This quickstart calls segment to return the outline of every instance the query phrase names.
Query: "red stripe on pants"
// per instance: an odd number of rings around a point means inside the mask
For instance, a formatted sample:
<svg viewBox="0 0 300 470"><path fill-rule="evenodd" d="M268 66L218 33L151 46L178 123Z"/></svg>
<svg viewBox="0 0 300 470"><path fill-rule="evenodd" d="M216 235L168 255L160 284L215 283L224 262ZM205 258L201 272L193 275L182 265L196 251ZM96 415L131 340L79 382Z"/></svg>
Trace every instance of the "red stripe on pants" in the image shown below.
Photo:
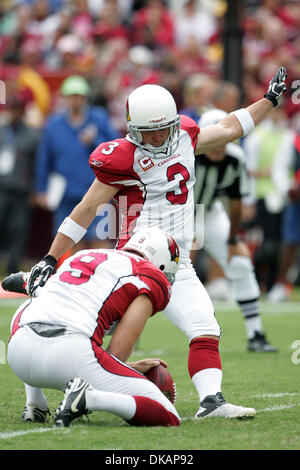
<svg viewBox="0 0 300 470"><path fill-rule="evenodd" d="M159 403L149 398L145 397L137 396L132 396L135 400L136 404L136 410L135 414L132 419L128 421L129 424L137 426L159 426L157 425L166 426L179 426L180 422L178 418L171 412L167 410Z"/></svg>
<svg viewBox="0 0 300 470"><path fill-rule="evenodd" d="M143 380L149 380L146 378L142 374L123 363L106 351L102 349L102 347L98 345L93 341L91 341L92 347L96 358L100 365L107 371L115 375L130 377L139 378Z"/></svg>
<svg viewBox="0 0 300 470"><path fill-rule="evenodd" d="M12 337L16 332L19 328L21 328L19 324L21 316L27 307L28 307L29 303L19 312L19 313L15 319L11 330L11 334L9 340L10 341Z"/></svg>

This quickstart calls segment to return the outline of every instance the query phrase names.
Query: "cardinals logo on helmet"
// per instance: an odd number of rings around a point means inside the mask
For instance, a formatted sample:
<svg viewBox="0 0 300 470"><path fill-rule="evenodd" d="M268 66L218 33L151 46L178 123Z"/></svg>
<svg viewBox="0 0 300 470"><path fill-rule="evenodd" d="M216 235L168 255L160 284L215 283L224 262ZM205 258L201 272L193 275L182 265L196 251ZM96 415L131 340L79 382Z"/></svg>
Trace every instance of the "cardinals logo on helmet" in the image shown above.
<svg viewBox="0 0 300 470"><path fill-rule="evenodd" d="M127 99L126 104L126 116L127 122L131 121L131 118L129 112L129 104Z"/></svg>
<svg viewBox="0 0 300 470"><path fill-rule="evenodd" d="M176 262L178 265L179 259L179 249L177 244L173 238L169 236L168 239L168 245L171 256L171 260Z"/></svg>

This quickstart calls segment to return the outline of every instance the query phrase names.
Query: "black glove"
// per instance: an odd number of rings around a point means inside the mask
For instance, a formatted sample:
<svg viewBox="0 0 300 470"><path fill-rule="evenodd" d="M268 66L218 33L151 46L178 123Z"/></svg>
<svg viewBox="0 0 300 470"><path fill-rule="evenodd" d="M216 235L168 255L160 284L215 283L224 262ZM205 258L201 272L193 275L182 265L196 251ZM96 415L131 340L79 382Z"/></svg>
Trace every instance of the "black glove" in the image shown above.
<svg viewBox="0 0 300 470"><path fill-rule="evenodd" d="M34 290L38 287L43 287L51 275L54 271L56 267L57 261L54 257L50 255L46 255L42 260L31 269L30 275L28 280L26 290L27 288L28 295L32 296ZM38 284L34 284L38 277L39 279Z"/></svg>
<svg viewBox="0 0 300 470"><path fill-rule="evenodd" d="M286 87L285 82L287 75L286 68L284 67L280 67L272 79L270 80L269 85L267 92L264 96L266 98L272 102L274 107L278 106L279 100L279 99L284 92L286 91Z"/></svg>

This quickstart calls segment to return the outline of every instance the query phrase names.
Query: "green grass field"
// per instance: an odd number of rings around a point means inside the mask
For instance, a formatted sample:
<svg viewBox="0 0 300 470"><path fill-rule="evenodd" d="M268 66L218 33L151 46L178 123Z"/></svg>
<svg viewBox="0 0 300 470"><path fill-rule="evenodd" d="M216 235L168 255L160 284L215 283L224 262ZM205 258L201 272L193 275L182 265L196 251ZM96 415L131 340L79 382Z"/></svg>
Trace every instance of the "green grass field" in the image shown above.
<svg viewBox="0 0 300 470"><path fill-rule="evenodd" d="M296 302L279 305L262 304L263 321L269 340L280 348L278 353L268 354L248 353L246 347L244 323L238 309L233 305L216 303L216 315L222 328L222 339L220 348L223 366L223 394L229 402L257 408L256 419L248 421L226 420L216 418L199 422L193 418L198 406L198 398L187 371L188 348L185 336L170 323L161 313L149 320L132 360L142 357L160 357L168 362L170 371L176 381L177 391L176 406L183 423L177 428L139 428L131 427L118 418L107 413L92 413L88 421L75 421L68 429L55 429L51 421L45 424L23 424L21 417L25 397L23 384L11 371L6 361L6 352L10 320L20 301L1 300L0 308L0 450L42 449L47 450L101 450L223 450L300 450L300 304ZM64 395L58 391L46 390L50 411L54 411Z"/></svg>

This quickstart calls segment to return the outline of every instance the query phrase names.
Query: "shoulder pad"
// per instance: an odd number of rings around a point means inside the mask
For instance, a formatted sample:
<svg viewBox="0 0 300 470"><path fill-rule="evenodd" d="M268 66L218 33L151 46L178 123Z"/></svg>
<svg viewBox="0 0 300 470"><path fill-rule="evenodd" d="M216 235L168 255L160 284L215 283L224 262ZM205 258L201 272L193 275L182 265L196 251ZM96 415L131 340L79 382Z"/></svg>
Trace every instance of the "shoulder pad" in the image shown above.
<svg viewBox="0 0 300 470"><path fill-rule="evenodd" d="M181 120L181 129L187 132L188 132L189 135L191 139L193 147L195 148L197 142L197 138L200 132L200 129L196 122L191 118L187 116L183 115L180 116Z"/></svg>
<svg viewBox="0 0 300 470"><path fill-rule="evenodd" d="M115 140L102 143L91 153L89 160L89 165L93 168L100 168L104 170L113 170L117 172L122 172L127 169L132 168L133 162L133 158L136 146L123 138L124 139L115 139Z"/></svg>

